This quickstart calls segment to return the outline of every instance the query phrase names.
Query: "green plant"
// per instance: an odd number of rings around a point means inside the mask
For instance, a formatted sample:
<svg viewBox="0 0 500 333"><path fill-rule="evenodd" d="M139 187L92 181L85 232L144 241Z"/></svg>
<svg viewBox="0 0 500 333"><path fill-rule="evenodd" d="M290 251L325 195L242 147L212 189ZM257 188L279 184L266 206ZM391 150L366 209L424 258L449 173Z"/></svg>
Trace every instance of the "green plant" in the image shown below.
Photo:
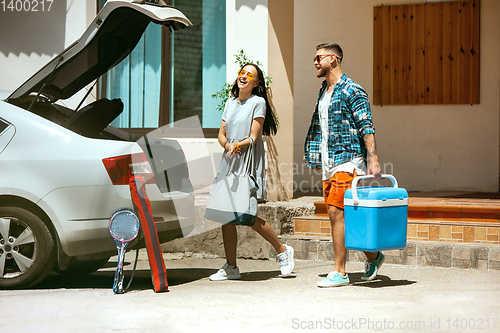
<svg viewBox="0 0 500 333"><path fill-rule="evenodd" d="M217 110L223 112L226 102L230 96L231 92L232 84L230 83L225 83L220 90L216 93L212 95L212 98L218 99L219 98L221 99L221 103L217 106ZM235 63L237 63L240 68L247 63L254 63L262 69L262 64L258 61L256 62L249 60L243 50L239 50L235 55L234 53L235 59L236 57ZM272 82L271 77L267 76L263 70L263 74L265 79L265 83L266 89L269 89Z"/></svg>

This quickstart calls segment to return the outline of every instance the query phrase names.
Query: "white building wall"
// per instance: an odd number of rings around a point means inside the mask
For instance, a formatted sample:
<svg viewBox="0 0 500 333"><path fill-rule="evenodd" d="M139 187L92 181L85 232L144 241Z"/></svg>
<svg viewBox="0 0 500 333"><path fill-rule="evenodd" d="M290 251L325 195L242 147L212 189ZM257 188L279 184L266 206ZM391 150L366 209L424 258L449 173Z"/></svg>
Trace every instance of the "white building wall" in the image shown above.
<svg viewBox="0 0 500 333"><path fill-rule="evenodd" d="M46 6L43 11L39 4L38 11L13 11L0 9L0 90L13 91L35 73L49 61L80 37L96 14L96 1L55 0L49 10ZM70 101L63 102L69 106L76 106L79 100L84 96L82 92Z"/></svg>
<svg viewBox="0 0 500 333"><path fill-rule="evenodd" d="M234 54L239 50L243 50L249 59L256 62L260 61L263 70L267 73L268 59L268 0L227 0L226 5L226 52L227 82L233 83L236 78L238 66L235 62Z"/></svg>

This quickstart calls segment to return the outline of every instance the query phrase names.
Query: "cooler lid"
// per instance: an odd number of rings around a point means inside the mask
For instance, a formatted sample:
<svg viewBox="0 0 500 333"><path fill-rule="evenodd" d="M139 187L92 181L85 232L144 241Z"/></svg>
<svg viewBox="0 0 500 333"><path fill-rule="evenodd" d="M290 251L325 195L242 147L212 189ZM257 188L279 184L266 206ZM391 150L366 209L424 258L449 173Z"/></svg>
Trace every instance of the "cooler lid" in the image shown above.
<svg viewBox="0 0 500 333"><path fill-rule="evenodd" d="M408 194L405 188L400 188L377 186L371 186L367 187L357 187L357 195L360 202L357 206L368 207L400 206L408 205ZM351 189L346 191L344 198L344 205L353 206L354 202Z"/></svg>

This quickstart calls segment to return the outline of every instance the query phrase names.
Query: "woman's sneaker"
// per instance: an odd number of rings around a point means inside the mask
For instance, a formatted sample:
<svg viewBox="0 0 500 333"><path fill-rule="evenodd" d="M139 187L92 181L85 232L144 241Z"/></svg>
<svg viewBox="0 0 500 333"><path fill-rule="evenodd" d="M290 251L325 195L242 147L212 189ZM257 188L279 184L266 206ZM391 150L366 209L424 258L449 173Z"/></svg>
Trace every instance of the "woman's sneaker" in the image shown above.
<svg viewBox="0 0 500 333"><path fill-rule="evenodd" d="M232 280L236 280L241 278L241 276L239 273L239 269L238 267L234 268L232 268L227 262L218 272L208 277L211 281Z"/></svg>
<svg viewBox="0 0 500 333"><path fill-rule="evenodd" d="M289 276L292 272L294 268L294 250L291 246L285 245L284 245L286 249L284 252L277 255L277 259L279 262L281 267L280 268L281 273L283 277L285 277Z"/></svg>
<svg viewBox="0 0 500 333"><path fill-rule="evenodd" d="M332 272L327 275L327 278L317 283L318 287L324 288L331 287L336 287L340 286L349 285L350 281L348 275L344 276L343 276L339 273L335 271Z"/></svg>

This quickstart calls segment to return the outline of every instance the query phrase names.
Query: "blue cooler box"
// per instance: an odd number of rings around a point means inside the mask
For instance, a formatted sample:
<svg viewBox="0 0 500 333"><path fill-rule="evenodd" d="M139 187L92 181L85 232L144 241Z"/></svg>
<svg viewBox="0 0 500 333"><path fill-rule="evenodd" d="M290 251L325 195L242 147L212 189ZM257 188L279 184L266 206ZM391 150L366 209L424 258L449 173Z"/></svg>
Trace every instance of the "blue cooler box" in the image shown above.
<svg viewBox="0 0 500 333"><path fill-rule="evenodd" d="M402 249L406 247L408 203L408 194L406 190L398 187L396 179L391 175L383 175L382 178L390 178L394 187L357 187L357 184L360 179L369 179L373 176L363 176L357 177L353 180L352 189L347 190L344 197L345 231L345 245L347 249L374 252L383 250Z"/></svg>

